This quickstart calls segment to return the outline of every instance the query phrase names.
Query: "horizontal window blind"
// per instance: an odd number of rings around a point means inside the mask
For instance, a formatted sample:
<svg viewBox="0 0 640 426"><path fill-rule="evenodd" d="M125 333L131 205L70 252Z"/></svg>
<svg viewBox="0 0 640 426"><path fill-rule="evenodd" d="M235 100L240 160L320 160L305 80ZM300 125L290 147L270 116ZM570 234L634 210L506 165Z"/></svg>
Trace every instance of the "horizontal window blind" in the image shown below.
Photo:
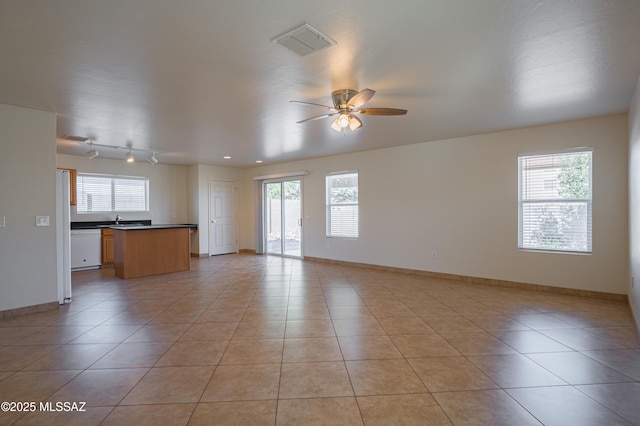
<svg viewBox="0 0 640 426"><path fill-rule="evenodd" d="M592 150L588 150L539 155L519 156L519 223L518 242L521 249L590 253L592 249Z"/></svg>
<svg viewBox="0 0 640 426"><path fill-rule="evenodd" d="M77 196L77 213L110 212L125 212L148 211L148 177L135 177L78 173L76 182Z"/></svg>
<svg viewBox="0 0 640 426"><path fill-rule="evenodd" d="M345 173L334 174L326 176L327 200L327 225L326 236L339 237L358 238L359 227L358 220L359 215L358 196L358 172L349 172Z"/></svg>
<svg viewBox="0 0 640 426"><path fill-rule="evenodd" d="M349 205L351 206L344 205L346 206L332 206L330 212L330 230L329 235L333 236L350 237L358 237L358 206Z"/></svg>

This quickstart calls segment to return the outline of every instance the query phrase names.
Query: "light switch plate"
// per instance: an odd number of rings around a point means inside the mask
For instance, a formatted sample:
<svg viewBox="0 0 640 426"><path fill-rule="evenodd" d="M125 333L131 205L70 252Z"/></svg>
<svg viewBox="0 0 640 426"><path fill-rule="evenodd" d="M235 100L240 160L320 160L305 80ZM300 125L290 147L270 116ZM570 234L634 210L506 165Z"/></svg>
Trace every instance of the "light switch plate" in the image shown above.
<svg viewBox="0 0 640 426"><path fill-rule="evenodd" d="M49 226L50 224L50 217L48 216L36 216L36 226L40 227L45 226Z"/></svg>
<svg viewBox="0 0 640 426"><path fill-rule="evenodd" d="M0 216L0 228L2 228L6 227L5 216Z"/></svg>

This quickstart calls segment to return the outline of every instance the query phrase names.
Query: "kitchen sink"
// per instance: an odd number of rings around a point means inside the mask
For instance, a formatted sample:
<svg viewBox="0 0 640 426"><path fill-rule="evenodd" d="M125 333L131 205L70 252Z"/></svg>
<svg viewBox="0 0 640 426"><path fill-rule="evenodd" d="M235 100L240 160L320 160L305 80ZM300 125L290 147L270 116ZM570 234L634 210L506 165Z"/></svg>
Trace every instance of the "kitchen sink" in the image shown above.
<svg viewBox="0 0 640 426"><path fill-rule="evenodd" d="M140 219L136 220L122 220L117 224L113 221L97 221L75 222L71 222L71 230L80 229L98 229L109 228L113 226L122 226L126 227L145 226L151 225L151 220Z"/></svg>

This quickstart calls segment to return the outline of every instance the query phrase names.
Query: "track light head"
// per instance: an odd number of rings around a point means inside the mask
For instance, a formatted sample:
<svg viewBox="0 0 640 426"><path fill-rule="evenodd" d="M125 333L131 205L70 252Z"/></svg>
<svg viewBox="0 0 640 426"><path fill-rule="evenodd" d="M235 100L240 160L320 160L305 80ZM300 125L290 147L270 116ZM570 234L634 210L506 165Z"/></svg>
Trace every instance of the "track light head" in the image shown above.
<svg viewBox="0 0 640 426"><path fill-rule="evenodd" d="M93 145L90 141L89 143L89 148L90 150L85 154L87 155L89 159L93 159L99 156L99 152L93 148Z"/></svg>
<svg viewBox="0 0 640 426"><path fill-rule="evenodd" d="M99 152L97 150L93 149L92 149L86 153L89 159L93 159L99 156Z"/></svg>
<svg viewBox="0 0 640 426"><path fill-rule="evenodd" d="M154 151L151 156L148 158L148 162L153 165L156 165L158 163L158 159L156 158L156 154Z"/></svg>
<svg viewBox="0 0 640 426"><path fill-rule="evenodd" d="M126 162L131 163L133 163L135 161L133 156L131 150L128 151L126 155Z"/></svg>

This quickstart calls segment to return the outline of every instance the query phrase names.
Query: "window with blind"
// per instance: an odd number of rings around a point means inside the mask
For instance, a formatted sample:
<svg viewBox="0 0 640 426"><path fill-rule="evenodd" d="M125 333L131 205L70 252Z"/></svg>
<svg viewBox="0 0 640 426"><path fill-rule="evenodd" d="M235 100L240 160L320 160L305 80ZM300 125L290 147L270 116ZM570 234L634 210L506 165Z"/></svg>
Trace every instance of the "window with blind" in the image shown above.
<svg viewBox="0 0 640 426"><path fill-rule="evenodd" d="M358 172L343 172L333 174L326 176L326 235L330 237L335 237L358 238Z"/></svg>
<svg viewBox="0 0 640 426"><path fill-rule="evenodd" d="M592 150L588 148L581 149L547 154L519 156L519 237L519 249L583 253L592 253Z"/></svg>
<svg viewBox="0 0 640 426"><path fill-rule="evenodd" d="M148 178L124 176L78 173L76 182L77 196L77 213L114 212L131 212L148 211Z"/></svg>

